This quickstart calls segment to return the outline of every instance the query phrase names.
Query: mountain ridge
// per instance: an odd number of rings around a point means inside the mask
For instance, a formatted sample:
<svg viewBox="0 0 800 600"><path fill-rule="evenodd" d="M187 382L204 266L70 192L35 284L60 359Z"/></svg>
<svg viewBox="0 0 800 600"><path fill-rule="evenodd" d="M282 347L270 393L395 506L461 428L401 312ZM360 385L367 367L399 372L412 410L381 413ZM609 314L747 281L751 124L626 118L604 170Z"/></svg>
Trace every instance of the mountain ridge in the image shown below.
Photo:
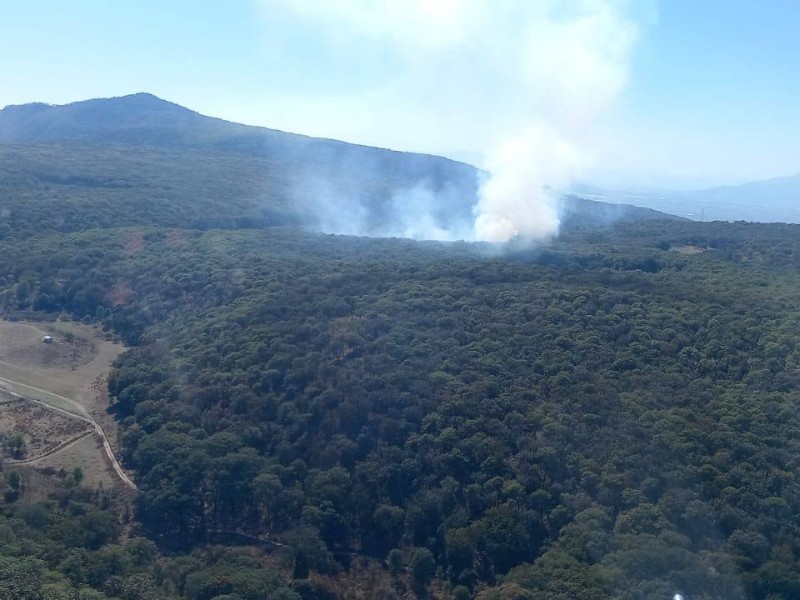
<svg viewBox="0 0 800 600"><path fill-rule="evenodd" d="M588 184L574 185L573 192L585 198L614 203L628 203L635 201L636 205L701 220L800 223L800 173L731 185L717 186L688 191L627 189L623 188L610 189Z"/></svg>
<svg viewBox="0 0 800 600"><path fill-rule="evenodd" d="M109 214L102 223L130 226L147 225L197 228L250 226L303 225L323 232L402 237L421 220L442 231L471 231L483 173L474 166L436 155L397 151L230 122L205 115L144 92L130 95L54 106L41 103L11 106L0 111L0 190L10 197L25 196L39 204L34 222L51 223L63 231L83 228L91 207L104 206ZM652 219L655 215L629 207L621 210L583 203L580 216L566 199L567 223L605 225L614 220ZM12 212L13 229L28 227L30 206L16 206ZM57 218L43 217L55 204L60 208Z"/></svg>
<svg viewBox="0 0 800 600"><path fill-rule="evenodd" d="M249 125L204 114L147 92L138 92L130 94L106 98L95 98L63 104L52 104L37 102L4 106L0 111L0 141L28 143L34 141L65 141L74 137L59 135L60 129L48 132L35 128L33 132L19 134L20 124L11 120L21 115L25 118L67 115L72 117L81 116L82 112L91 111L91 117L96 120L98 113L96 109L112 108L111 114L118 117L120 108L139 110L139 117L158 115L181 116L185 125L191 121L207 126L207 133L211 133L209 126L229 129L228 133L238 133L245 137L258 134L335 144L349 147L383 151L398 155L430 157L447 162L474 167L468 163L432 153L396 150L388 147L366 145L333 138L315 136L257 125ZM96 140L88 130L81 133L80 140L109 141L105 138ZM217 145L216 149L230 149L231 145ZM106 134L105 129L98 129L95 124L95 132ZM198 140L190 138L181 141L187 142ZM124 140L136 143L136 139ZM121 126L118 120L114 126ZM142 123L133 123L130 125L142 125ZM142 109L147 110L145 114L141 113ZM42 114L49 111L49 115Z"/></svg>

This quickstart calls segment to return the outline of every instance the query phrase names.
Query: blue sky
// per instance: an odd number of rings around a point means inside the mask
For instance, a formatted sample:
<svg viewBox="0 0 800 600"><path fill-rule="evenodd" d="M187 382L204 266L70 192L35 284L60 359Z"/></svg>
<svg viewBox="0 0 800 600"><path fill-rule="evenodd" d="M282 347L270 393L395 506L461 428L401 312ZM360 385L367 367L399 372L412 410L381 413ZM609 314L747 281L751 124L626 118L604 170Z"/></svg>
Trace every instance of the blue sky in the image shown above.
<svg viewBox="0 0 800 600"><path fill-rule="evenodd" d="M363 19L358 10L370 1L242 0L210 1L4 0L0 31L0 105L39 101L57 103L146 91L202 112L236 121L380 146L477 158L485 152L495 131L509 131L523 123L532 102L535 121L550 118L543 102L518 88L513 75L480 56L510 38L504 28L515 29L514 19L477 13L483 29L471 29L467 18L450 28L451 13L420 25L417 19L377 9ZM658 3L635 1L624 15L636 27L636 40L613 60L625 66L627 85L610 88L590 126L570 138L587 147L592 160L584 173L615 173L631 181L697 184L745 181L800 172L800 8L798 0L662 0ZM429 0L449 10L459 10L458 0ZM572 42L567 38L547 50L557 54ZM584 97L593 97L590 81L579 90ZM440 40L441 36L457 36L461 24L466 38ZM489 3L501 12L512 0ZM480 37L486 45L471 44L471 36Z"/></svg>

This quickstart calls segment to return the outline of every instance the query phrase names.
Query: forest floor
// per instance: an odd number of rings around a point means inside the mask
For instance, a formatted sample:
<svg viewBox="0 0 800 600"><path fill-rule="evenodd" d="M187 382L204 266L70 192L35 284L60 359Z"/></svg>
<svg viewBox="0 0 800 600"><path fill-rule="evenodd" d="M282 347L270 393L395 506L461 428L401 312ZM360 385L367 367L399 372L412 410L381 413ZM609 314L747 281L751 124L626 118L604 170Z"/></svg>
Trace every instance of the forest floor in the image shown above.
<svg viewBox="0 0 800 600"><path fill-rule="evenodd" d="M134 485L120 467L115 457L117 423L108 412L106 380L111 363L125 349L122 345L102 338L101 332L86 325L62 321L49 323L12 322L0 320L0 396L8 401L0 404L0 432L7 438L16 433L21 433L25 441L25 453L17 458L28 466L47 471L71 471L76 467L82 467L85 485L112 487L120 482L135 490ZM43 341L43 336L52 336L51 344Z"/></svg>

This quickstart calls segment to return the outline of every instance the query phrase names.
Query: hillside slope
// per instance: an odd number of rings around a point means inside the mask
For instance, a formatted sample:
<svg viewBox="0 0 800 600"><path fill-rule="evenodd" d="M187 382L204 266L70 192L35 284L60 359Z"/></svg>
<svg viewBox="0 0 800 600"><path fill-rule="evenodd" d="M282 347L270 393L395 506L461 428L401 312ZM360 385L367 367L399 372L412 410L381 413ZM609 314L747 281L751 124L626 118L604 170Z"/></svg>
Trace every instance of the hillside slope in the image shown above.
<svg viewBox="0 0 800 600"><path fill-rule="evenodd" d="M61 106L37 104L7 107L0 112L0 229L0 235L18 235L44 230L73 231L96 227L156 225L192 228L227 228L302 225L335 233L405 236L420 212L440 229L465 231L470 229L482 174L472 166L435 156L391 151L236 124L205 116L145 93L120 98L93 100ZM608 207L586 203L580 206L580 221L604 224L613 219ZM626 209L625 218L653 218L653 214ZM567 206L571 215L576 213L572 204Z"/></svg>
<svg viewBox="0 0 800 600"><path fill-rule="evenodd" d="M363 213L363 230L379 230L399 193L422 188L438 201L431 214L439 225L450 227L470 220L478 183L478 172L471 166L436 156L392 151L237 124L205 116L145 93L118 98L89 100L62 106L36 104L7 107L0 112L0 136L5 152L0 161L0 182L20 186L30 199L47 203L54 195L74 197L83 210L86 201L123 200L108 209L119 215L118 225L164 222L177 227L185 217L194 226L230 227L232 222L263 226L299 220L321 228L334 229L338 210ZM139 202L165 204L157 215L142 216L141 207L120 205ZM96 187L113 187L115 193L97 193ZM60 187L48 194L47 185ZM288 206L293 218L285 215Z"/></svg>
<svg viewBox="0 0 800 600"><path fill-rule="evenodd" d="M800 227L674 221L629 222L601 233L572 231L545 251L485 259L475 246L304 234L285 229L268 231L104 230L0 243L1 307L4 312L39 310L98 320L136 346L120 359L108 386L121 424L120 445L125 464L138 475L137 518L149 536L174 552L203 546L227 531L286 544L297 580L313 572L346 578L362 562L429 565L414 572L421 591L434 575L481 598L659 598L690 589L697 598L795 598L800 590L800 525L791 517L799 511L800 352L795 341L798 324ZM386 577L390 590L371 588L365 598L403 597L401 580ZM671 249L690 245L700 251L686 255Z"/></svg>
<svg viewBox="0 0 800 600"><path fill-rule="evenodd" d="M325 154L268 152L263 131L252 148L242 143L240 129L145 96L118 115L104 101L72 108L62 123L42 106L19 108L0 151L0 313L11 318L55 318L58 314L100 324L132 347L118 359L108 385L123 463L136 474L135 529L169 553L159 557L151 542L137 560L116 548L117 528L84 543L19 503L20 479L2 472L0 525L17 514L43 531L16 528L9 559L0 552L0 581L19 579L28 556L73 597L87 584L103 598L352 598L356 588L365 600L411 597L544 600L567 598L638 600L684 593L693 597L784 600L800 597L800 380L799 311L800 226L690 222L642 209L566 198L563 234L544 248L521 247L500 256L487 245L321 235L282 225L313 224L322 203L302 201L323 194L361 198L378 228L403 186L418 186L418 171L385 166L408 155L361 148L383 168L338 163ZM413 156L421 164L470 174L473 195L476 172L466 165ZM115 524L98 497L98 513L91 522ZM81 112L99 107L112 115L95 121ZM456 191L452 201L469 217L471 205ZM67 543L78 551L67 560L53 559ZM460 189L457 175L441 179L443 189ZM247 544L239 553L220 544Z"/></svg>

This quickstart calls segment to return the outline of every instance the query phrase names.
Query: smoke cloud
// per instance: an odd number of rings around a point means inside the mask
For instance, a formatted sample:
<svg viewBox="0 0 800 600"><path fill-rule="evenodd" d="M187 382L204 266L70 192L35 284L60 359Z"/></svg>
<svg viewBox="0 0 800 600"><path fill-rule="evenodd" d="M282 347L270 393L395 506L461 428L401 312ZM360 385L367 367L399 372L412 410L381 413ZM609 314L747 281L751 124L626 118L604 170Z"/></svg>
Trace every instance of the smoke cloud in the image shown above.
<svg viewBox="0 0 800 600"><path fill-rule="evenodd" d="M626 0L263 0L266 10L281 10L313 26L329 43L339 46L353 44L384 54L392 72L383 72L373 87L353 94L353 102L363 108L364 118L375 129L392 125L406 134L411 148L415 132L430 142L433 131L439 147L483 153L488 176L480 186L470 223L444 227L436 217L437 193L421 184L393 199L395 224L385 234L430 239L504 242L514 238L535 241L550 238L559 232L559 193L591 163L591 145L596 123L613 105L628 81L630 57L639 29ZM359 226L352 220L336 232L359 232ZM341 201L334 200L332 205L340 216ZM349 215L358 218L358 210Z"/></svg>

